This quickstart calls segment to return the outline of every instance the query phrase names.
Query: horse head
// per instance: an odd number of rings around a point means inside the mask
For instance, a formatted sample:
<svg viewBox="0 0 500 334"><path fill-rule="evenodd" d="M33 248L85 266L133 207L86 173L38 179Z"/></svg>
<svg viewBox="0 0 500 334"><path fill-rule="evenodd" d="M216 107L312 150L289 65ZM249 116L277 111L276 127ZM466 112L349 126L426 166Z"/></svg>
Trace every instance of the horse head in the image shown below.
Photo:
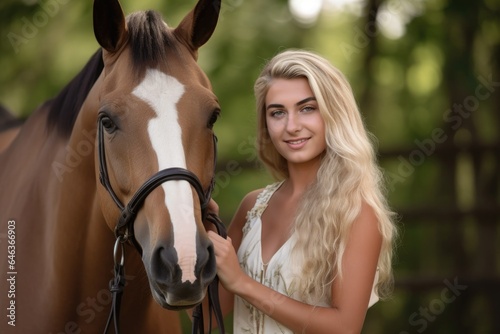
<svg viewBox="0 0 500 334"><path fill-rule="evenodd" d="M131 239L141 254L153 296L161 306L171 309L187 308L199 303L204 298L207 285L215 278L216 271L213 247L207 236L203 223L204 208L212 187L215 159L215 144L213 126L220 112L219 103L211 88L211 84L196 62L198 48L207 42L214 30L218 20L220 1L201 0L176 28L170 28L155 11L137 12L125 18L118 0L94 0L94 30L96 38L102 49L104 68L82 109L88 111L87 122L98 122L98 142L95 157L96 175L102 175L97 194L106 222L121 240ZM126 204L135 202L132 208Z"/></svg>

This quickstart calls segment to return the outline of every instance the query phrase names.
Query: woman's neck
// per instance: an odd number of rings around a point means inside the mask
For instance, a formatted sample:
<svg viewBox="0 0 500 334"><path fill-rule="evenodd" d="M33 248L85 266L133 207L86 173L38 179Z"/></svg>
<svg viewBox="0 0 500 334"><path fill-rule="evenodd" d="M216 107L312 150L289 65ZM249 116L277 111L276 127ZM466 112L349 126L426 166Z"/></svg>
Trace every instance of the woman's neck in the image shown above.
<svg viewBox="0 0 500 334"><path fill-rule="evenodd" d="M298 165L289 165L289 177L285 181L282 187L285 192L290 196L294 197L301 196L312 183L315 182L320 165L320 161L316 162L305 165L304 164Z"/></svg>

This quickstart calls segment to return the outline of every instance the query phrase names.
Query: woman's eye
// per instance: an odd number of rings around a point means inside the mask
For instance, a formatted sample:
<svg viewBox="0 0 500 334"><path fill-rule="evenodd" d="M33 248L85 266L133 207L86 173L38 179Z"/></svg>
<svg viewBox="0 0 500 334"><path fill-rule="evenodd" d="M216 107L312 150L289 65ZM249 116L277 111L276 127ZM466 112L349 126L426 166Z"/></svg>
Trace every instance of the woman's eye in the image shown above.
<svg viewBox="0 0 500 334"><path fill-rule="evenodd" d="M311 112L315 110L316 110L316 108L312 106L306 106L302 108L301 111L306 112Z"/></svg>
<svg viewBox="0 0 500 334"><path fill-rule="evenodd" d="M284 115L284 112L281 110L275 110L270 113L271 117L280 117Z"/></svg>

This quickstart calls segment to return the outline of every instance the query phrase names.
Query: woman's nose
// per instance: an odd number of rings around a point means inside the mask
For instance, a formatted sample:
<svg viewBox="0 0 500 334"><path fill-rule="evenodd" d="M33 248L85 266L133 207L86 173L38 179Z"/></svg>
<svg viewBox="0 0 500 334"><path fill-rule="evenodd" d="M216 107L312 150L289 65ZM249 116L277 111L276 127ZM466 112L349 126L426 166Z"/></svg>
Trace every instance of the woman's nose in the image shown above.
<svg viewBox="0 0 500 334"><path fill-rule="evenodd" d="M289 113L287 118L286 131L290 133L294 133L299 132L302 126L299 118L298 115L297 115L293 113Z"/></svg>

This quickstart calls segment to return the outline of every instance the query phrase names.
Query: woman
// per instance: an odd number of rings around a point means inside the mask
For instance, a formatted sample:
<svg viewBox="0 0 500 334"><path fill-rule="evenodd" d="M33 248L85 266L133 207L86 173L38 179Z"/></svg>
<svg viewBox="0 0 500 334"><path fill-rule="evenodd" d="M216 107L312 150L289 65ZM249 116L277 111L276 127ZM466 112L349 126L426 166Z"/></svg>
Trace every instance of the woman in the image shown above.
<svg viewBox="0 0 500 334"><path fill-rule="evenodd" d="M345 77L324 58L307 51L289 50L276 55L265 67L255 84L258 124L258 155L277 181L273 184L250 193L244 198L228 229L229 239L223 239L213 232L208 233L214 245L219 277L222 285L221 300L224 313L234 309L234 333L357 333L361 331L368 307L388 294L392 281L392 243L396 231L381 188L382 175L376 163L374 151L349 85Z"/></svg>

